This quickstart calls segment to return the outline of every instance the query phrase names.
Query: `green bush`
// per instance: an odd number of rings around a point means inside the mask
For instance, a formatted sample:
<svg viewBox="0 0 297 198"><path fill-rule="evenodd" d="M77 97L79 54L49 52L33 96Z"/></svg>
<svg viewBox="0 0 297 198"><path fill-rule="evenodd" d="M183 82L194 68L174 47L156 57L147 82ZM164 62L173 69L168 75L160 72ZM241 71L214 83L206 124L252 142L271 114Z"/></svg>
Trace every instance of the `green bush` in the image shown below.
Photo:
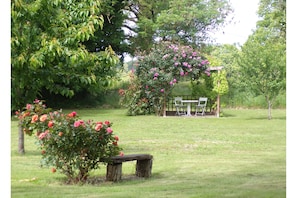
<svg viewBox="0 0 297 198"><path fill-rule="evenodd" d="M122 155L121 149L118 145L119 136L114 135L112 128L111 129L112 123L109 121L99 122L95 122L91 120L85 121L80 119L76 112L74 112L64 115L61 110L52 112L44 106L43 101L35 100L33 105L28 103L24 111L18 113L21 126L26 134L31 135L35 132L36 143L41 151L42 156L41 165L44 166L53 166L52 171L60 170L60 172L67 176L69 183L85 182L91 170L97 169L101 163L107 163L110 158L111 157L119 154Z"/></svg>
<svg viewBox="0 0 297 198"><path fill-rule="evenodd" d="M174 85L178 83L183 78L187 78L193 80L197 80L202 74L210 75L210 71L208 69L209 62L198 52L189 46L177 45L165 42L160 44L149 53L139 58L139 64L136 70L134 79L128 90L121 90L123 98L121 102L129 109L128 111L136 115L156 112L156 115L164 115L166 108L166 102L169 98Z"/></svg>

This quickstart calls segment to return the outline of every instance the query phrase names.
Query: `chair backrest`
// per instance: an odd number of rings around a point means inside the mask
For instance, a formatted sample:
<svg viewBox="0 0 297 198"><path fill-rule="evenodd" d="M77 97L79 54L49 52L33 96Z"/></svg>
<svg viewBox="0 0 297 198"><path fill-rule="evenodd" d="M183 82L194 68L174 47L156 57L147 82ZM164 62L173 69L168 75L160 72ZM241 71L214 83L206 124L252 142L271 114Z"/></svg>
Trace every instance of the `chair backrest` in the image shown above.
<svg viewBox="0 0 297 198"><path fill-rule="evenodd" d="M182 105L182 97L175 97L174 101L175 105Z"/></svg>
<svg viewBox="0 0 297 198"><path fill-rule="evenodd" d="M204 97L200 97L198 101L198 106L206 106L207 104L207 102L208 98Z"/></svg>

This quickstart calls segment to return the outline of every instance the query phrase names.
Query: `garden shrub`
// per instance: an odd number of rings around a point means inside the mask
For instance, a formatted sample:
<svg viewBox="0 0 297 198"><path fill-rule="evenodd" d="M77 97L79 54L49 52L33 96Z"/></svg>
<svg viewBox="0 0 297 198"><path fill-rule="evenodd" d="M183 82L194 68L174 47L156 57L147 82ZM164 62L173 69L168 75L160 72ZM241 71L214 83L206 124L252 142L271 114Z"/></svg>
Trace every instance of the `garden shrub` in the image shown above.
<svg viewBox="0 0 297 198"><path fill-rule="evenodd" d="M129 107L133 109L135 104L136 104L144 109L149 109L149 112L154 112L158 115L161 115L165 113L166 102L175 84L178 83L181 78L185 77L191 80L198 80L201 75L205 74L209 76L210 72L208 69L209 62L198 52L189 46L176 45L168 42L158 44L150 53L138 58L139 64L135 72L138 85L134 90L132 95L133 100L124 100Z"/></svg>
<svg viewBox="0 0 297 198"><path fill-rule="evenodd" d="M31 104L27 104L22 112L17 112L18 117L20 120L20 125L26 134L31 136L34 135L37 145L41 151L42 156L41 165L44 166L53 166L52 171L55 172L58 170L63 174L67 176L69 183L86 182L87 178L92 170L99 168L100 164L106 164L111 157L117 155L122 155L121 149L118 145L119 137L115 135L112 128L112 124L110 121L96 122L89 120L87 121L80 119L76 112L72 112L67 114L62 113L62 110L56 111L52 111L44 105L43 101L36 100Z"/></svg>

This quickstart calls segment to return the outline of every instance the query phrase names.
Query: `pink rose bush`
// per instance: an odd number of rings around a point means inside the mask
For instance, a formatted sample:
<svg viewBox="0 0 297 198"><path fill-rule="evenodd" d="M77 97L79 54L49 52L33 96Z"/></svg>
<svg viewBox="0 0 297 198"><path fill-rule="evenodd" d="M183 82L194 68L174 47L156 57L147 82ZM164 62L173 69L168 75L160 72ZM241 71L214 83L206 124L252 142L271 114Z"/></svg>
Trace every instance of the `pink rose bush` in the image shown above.
<svg viewBox="0 0 297 198"><path fill-rule="evenodd" d="M130 86L126 93L128 94L122 94L122 101L126 102L125 106L128 107L128 113L132 115L155 113L158 115L162 114L165 107L165 104L167 99L175 85L183 78L187 78L189 80L198 80L203 75L210 75L210 72L208 71L209 63L200 52L196 51L192 47L167 43L158 44L158 47L152 49L149 54L138 58L139 65L136 69L133 84L135 86ZM142 101L146 101L145 105ZM130 87L132 87L130 92Z"/></svg>
<svg viewBox="0 0 297 198"><path fill-rule="evenodd" d="M91 120L87 120L87 121L80 119L77 113L73 112L66 114L62 113L62 110L53 112L44 105L43 101L35 100L33 104L27 104L22 112L18 111L16 113L24 132L31 136L35 133L36 143L41 151L42 155L41 166L53 167L58 171L67 176L69 182L74 183L81 182L85 182L90 172L91 171L99 168L100 164L106 164L111 156L123 155L122 149L118 146L119 138L114 132L112 128L112 124L109 120L95 122Z"/></svg>

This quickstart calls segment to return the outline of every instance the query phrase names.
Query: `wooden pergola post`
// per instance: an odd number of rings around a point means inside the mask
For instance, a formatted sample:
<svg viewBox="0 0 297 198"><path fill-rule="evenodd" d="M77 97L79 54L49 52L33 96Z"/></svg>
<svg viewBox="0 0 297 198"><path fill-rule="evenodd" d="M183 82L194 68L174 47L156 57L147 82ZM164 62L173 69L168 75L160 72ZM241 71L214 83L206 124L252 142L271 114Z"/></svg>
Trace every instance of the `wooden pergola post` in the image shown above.
<svg viewBox="0 0 297 198"><path fill-rule="evenodd" d="M218 117L219 119L220 115L220 95L218 92L217 99L217 108L216 117ZM218 81L218 89L220 85L220 81ZM218 70L218 74L220 71L221 70Z"/></svg>
<svg viewBox="0 0 297 198"><path fill-rule="evenodd" d="M216 113L216 117L220 117L220 93L218 93L217 98L217 106ZM223 69L223 66L218 66L216 67L211 67L209 68L211 72L212 71L218 71L218 75L219 74L221 69ZM218 81L218 89L220 86L220 81Z"/></svg>

